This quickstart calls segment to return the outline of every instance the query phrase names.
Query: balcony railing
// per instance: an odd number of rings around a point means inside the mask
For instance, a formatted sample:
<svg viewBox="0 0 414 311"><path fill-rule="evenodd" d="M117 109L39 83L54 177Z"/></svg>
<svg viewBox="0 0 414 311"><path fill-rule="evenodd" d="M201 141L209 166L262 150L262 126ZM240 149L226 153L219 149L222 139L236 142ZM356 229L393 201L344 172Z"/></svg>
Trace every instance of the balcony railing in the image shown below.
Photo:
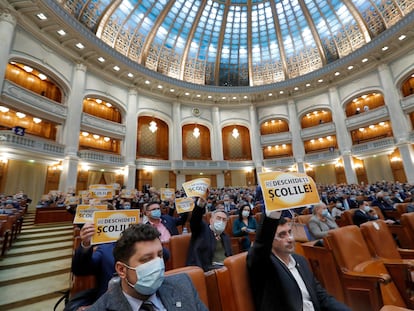
<svg viewBox="0 0 414 311"><path fill-rule="evenodd" d="M93 116L84 112L82 115L82 121L81 119L83 129L89 130L97 134L105 135L109 136L113 138L123 139L125 135L126 131L125 125L107 120Z"/></svg>
<svg viewBox="0 0 414 311"><path fill-rule="evenodd" d="M283 133L279 133L263 135L260 137L262 146L272 145L284 143L287 143L291 141L291 137L292 137L290 132L281 132Z"/></svg>
<svg viewBox="0 0 414 311"><path fill-rule="evenodd" d="M123 165L124 163L124 157L120 155L106 153L88 150L81 150L78 152L78 156L83 160L87 161L100 162L98 163L112 164Z"/></svg>
<svg viewBox="0 0 414 311"><path fill-rule="evenodd" d="M2 95L8 98L13 102L17 102L20 109L25 110L30 113L37 114L41 113L48 116L44 118L57 122L62 122L66 119L67 113L67 108L61 104L35 93L20 86L8 80L4 80L4 86L2 91Z"/></svg>
<svg viewBox="0 0 414 311"><path fill-rule="evenodd" d="M302 129L301 131L301 135L302 139L318 138L327 135L336 135L336 131L335 124L332 122L323 124L311 127Z"/></svg>
<svg viewBox="0 0 414 311"><path fill-rule="evenodd" d="M295 163L295 161L294 157L281 157L283 158L267 159L263 161L265 167L271 168L275 168L279 167L283 168L291 166Z"/></svg>
<svg viewBox="0 0 414 311"><path fill-rule="evenodd" d="M56 156L63 157L64 155L65 146L52 141L45 140L41 138L27 134L20 136L13 133L7 130L2 130L4 131L0 131L0 146L7 146L14 149L24 151L29 153L32 152L38 153L46 155L52 155Z"/></svg>
<svg viewBox="0 0 414 311"><path fill-rule="evenodd" d="M385 152L393 150L395 146L394 138L390 137L388 138L381 139L377 140L374 140L364 143L359 144L352 147L352 154L356 155L373 153L374 152Z"/></svg>
<svg viewBox="0 0 414 311"><path fill-rule="evenodd" d="M382 121L383 121L388 118L388 111L386 107L382 106L365 112L348 117L345 121L346 125L348 129L354 129L358 127L367 125Z"/></svg>

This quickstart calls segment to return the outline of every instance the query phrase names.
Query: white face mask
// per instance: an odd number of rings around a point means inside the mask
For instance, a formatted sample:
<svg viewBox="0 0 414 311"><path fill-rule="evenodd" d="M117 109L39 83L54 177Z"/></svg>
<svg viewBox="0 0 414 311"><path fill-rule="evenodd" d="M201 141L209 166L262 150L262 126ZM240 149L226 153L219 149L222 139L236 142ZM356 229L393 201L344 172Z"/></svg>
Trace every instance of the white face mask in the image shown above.
<svg viewBox="0 0 414 311"><path fill-rule="evenodd" d="M155 293L159 288L162 284L164 280L164 275L165 267L163 259L159 257L157 257L152 260L140 265L135 268L130 267L125 264L128 268L136 271L137 278L137 282L133 285L127 280L129 286L134 287L135 291L143 295L151 295Z"/></svg>
<svg viewBox="0 0 414 311"><path fill-rule="evenodd" d="M242 216L244 217L248 217L250 214L250 212L245 210L243 211L242 212Z"/></svg>
<svg viewBox="0 0 414 311"><path fill-rule="evenodd" d="M220 235L224 230L225 229L226 223L220 220L215 220L217 221L214 221L213 225L213 229L216 234Z"/></svg>

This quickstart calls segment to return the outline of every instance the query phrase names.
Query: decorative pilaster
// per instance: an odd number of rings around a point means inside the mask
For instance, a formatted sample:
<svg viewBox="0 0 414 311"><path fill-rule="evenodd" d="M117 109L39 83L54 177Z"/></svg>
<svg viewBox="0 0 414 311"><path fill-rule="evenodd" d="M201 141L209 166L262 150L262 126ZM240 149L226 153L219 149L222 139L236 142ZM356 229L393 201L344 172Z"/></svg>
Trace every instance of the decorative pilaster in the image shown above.
<svg viewBox="0 0 414 311"><path fill-rule="evenodd" d="M332 111L332 115L333 121L336 127L336 136L338 144L339 149L342 157L346 179L348 184L353 184L357 183L357 176L352 164L352 158L351 154L352 146L352 141L351 136L347 128L345 123L346 117L345 113L341 106L338 92L337 88L333 87L329 89L329 94L330 104Z"/></svg>
<svg viewBox="0 0 414 311"><path fill-rule="evenodd" d="M223 153L223 149L222 130L220 122L220 116L219 107L215 106L213 107L212 108L213 130L212 135L211 135L213 139L211 143L212 153L212 160L217 161L223 161L224 158Z"/></svg>
<svg viewBox="0 0 414 311"><path fill-rule="evenodd" d="M292 145L293 155L295 159L297 166L298 172L305 173L304 159L305 153L304 145L302 139L300 131L301 127L297 114L296 105L293 100L289 100L288 102L289 124L289 128L292 135Z"/></svg>
<svg viewBox="0 0 414 311"><path fill-rule="evenodd" d="M176 161L177 160L182 160L182 145L183 147L182 138L181 113L181 103L177 102L173 102L173 127L172 129L173 133L171 149L172 150L171 155L171 159Z"/></svg>
<svg viewBox="0 0 414 311"><path fill-rule="evenodd" d="M80 128L82 113L83 101L86 77L86 66L82 64L77 64L74 69L71 91L68 98L68 105L67 116L63 131L63 143L65 146L65 158L63 162L63 170L60 179L59 190L66 192L70 188L76 189L77 173L79 159L77 155L79 142Z"/></svg>
<svg viewBox="0 0 414 311"><path fill-rule="evenodd" d="M127 112L125 120L126 126L126 134L124 140L124 147L125 163L126 165L124 169L125 171L125 178L124 183L127 189L135 189L136 171L136 159L137 137L137 115L138 95L136 89L130 89L128 93L127 106Z"/></svg>
<svg viewBox="0 0 414 311"><path fill-rule="evenodd" d="M0 92L3 88L5 74L9 58L11 47L12 41L14 36L16 23L16 18L7 10L0 10L0 36L1 40L0 49Z"/></svg>
<svg viewBox="0 0 414 311"><path fill-rule="evenodd" d="M397 144L397 146L399 149L400 155L402 159L403 163L404 171L407 179L407 183L414 184L414 150L412 144L408 142L405 143Z"/></svg>
<svg viewBox="0 0 414 311"><path fill-rule="evenodd" d="M250 128L250 137L252 152L252 159L255 165L255 168L260 172L263 165L263 154L262 149L259 138L260 136L257 117L256 108L252 105L251 104L249 108Z"/></svg>

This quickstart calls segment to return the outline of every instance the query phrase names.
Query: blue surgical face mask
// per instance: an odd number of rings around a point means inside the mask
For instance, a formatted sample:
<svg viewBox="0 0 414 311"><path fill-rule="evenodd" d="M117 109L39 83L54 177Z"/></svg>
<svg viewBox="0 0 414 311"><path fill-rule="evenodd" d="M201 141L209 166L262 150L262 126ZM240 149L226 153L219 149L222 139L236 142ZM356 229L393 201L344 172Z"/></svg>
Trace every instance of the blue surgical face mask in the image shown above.
<svg viewBox="0 0 414 311"><path fill-rule="evenodd" d="M220 220L215 220L213 224L213 228L216 234L220 235L224 230L226 225L226 223Z"/></svg>
<svg viewBox="0 0 414 311"><path fill-rule="evenodd" d="M364 211L367 212L369 212L371 208L369 207L371 206L365 205L364 207Z"/></svg>
<svg viewBox="0 0 414 311"><path fill-rule="evenodd" d="M322 215L324 217L328 217L329 215L329 211L326 209L322 210L321 216Z"/></svg>
<svg viewBox="0 0 414 311"><path fill-rule="evenodd" d="M155 293L159 288L162 284L164 280L164 274L165 268L164 261L159 257L157 257L152 260L140 265L136 268L132 268L126 265L129 269L132 269L136 271L137 278L137 282L133 285L127 280L129 286L133 287L138 294L147 295L151 295Z"/></svg>
<svg viewBox="0 0 414 311"><path fill-rule="evenodd" d="M125 206L124 204L124 209L130 209L131 207L131 205L127 204Z"/></svg>
<svg viewBox="0 0 414 311"><path fill-rule="evenodd" d="M150 213L152 218L159 219L161 216L161 210L159 209L154 209L156 210L152 210Z"/></svg>
<svg viewBox="0 0 414 311"><path fill-rule="evenodd" d="M247 217L251 214L250 213L249 211L244 211L246 210L242 211L242 215L243 217Z"/></svg>

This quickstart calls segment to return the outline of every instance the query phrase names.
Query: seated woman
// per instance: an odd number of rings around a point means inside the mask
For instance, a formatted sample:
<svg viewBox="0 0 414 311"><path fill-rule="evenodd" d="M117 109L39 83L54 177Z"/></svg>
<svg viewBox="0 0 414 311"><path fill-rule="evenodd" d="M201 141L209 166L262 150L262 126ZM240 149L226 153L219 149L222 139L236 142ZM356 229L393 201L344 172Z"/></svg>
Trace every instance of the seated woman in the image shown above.
<svg viewBox="0 0 414 311"><path fill-rule="evenodd" d="M232 230L233 232L233 236L238 237L244 237L242 240L242 251L245 251L249 249L251 244L248 235L251 232L255 232L257 224L255 219L252 214L249 204L243 203L238 211L238 218L233 222L233 226Z"/></svg>
<svg viewBox="0 0 414 311"><path fill-rule="evenodd" d="M308 223L308 227L310 232L315 239L321 239L328 234L328 231L332 229L339 228L335 221L330 214L325 204L321 202L315 205L313 209L313 214L311 218Z"/></svg>

